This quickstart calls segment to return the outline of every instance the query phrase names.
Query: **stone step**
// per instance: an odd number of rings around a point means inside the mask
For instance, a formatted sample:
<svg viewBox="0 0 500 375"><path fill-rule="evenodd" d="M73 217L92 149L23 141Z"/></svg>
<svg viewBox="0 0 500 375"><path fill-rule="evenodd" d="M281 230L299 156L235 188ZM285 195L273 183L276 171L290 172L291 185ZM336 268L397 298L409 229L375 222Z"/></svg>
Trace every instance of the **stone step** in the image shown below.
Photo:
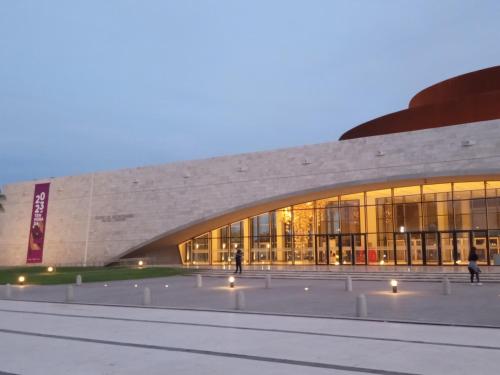
<svg viewBox="0 0 500 375"><path fill-rule="evenodd" d="M266 275L271 275L272 278L281 279L327 280L338 280L345 279L348 275L354 280L374 281L396 279L403 281L438 282L442 281L445 277L454 282L469 282L469 272L453 273L428 273L424 272L420 273L405 273L389 272L385 273L377 272L323 272L271 271L259 271L251 270L237 276L247 278L265 278ZM228 277L232 275L232 271L208 270L199 273L207 277ZM481 273L481 281L490 282L496 282L500 283L500 273Z"/></svg>

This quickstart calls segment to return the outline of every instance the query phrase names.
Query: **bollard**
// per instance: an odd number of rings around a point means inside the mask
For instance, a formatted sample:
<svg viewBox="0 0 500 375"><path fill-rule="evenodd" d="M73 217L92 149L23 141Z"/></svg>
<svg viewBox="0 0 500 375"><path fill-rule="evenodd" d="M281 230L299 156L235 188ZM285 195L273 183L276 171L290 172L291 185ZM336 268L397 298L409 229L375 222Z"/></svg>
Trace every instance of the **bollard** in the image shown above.
<svg viewBox="0 0 500 375"><path fill-rule="evenodd" d="M74 300L74 290L72 285L68 285L66 291L66 292L65 302L73 302Z"/></svg>
<svg viewBox="0 0 500 375"><path fill-rule="evenodd" d="M357 296L356 303L356 316L359 317L367 317L367 305L366 298L364 294L361 294Z"/></svg>
<svg viewBox="0 0 500 375"><path fill-rule="evenodd" d="M266 275L265 282L265 288L267 289L271 288L271 275Z"/></svg>
<svg viewBox="0 0 500 375"><path fill-rule="evenodd" d="M82 277L81 275L77 275L76 278L76 285L78 285L78 286L82 284Z"/></svg>
<svg viewBox="0 0 500 375"><path fill-rule="evenodd" d="M352 290L352 279L350 275L348 275L345 281L345 289L346 291L351 292Z"/></svg>
<svg viewBox="0 0 500 375"><path fill-rule="evenodd" d="M442 285L442 289L443 295L451 295L451 284L448 278L446 276L443 280Z"/></svg>
<svg viewBox="0 0 500 375"><path fill-rule="evenodd" d="M149 287L145 287L144 289L143 298L143 305L151 305L151 292Z"/></svg>
<svg viewBox="0 0 500 375"><path fill-rule="evenodd" d="M198 275L200 274L196 275L196 288L201 288L202 286L202 275Z"/></svg>
<svg viewBox="0 0 500 375"><path fill-rule="evenodd" d="M6 299L10 299L12 296L12 288L10 283L7 283L5 289L5 297Z"/></svg>
<svg viewBox="0 0 500 375"><path fill-rule="evenodd" d="M243 291L239 291L236 293L235 302L235 309L237 310L241 310L245 309L245 297Z"/></svg>

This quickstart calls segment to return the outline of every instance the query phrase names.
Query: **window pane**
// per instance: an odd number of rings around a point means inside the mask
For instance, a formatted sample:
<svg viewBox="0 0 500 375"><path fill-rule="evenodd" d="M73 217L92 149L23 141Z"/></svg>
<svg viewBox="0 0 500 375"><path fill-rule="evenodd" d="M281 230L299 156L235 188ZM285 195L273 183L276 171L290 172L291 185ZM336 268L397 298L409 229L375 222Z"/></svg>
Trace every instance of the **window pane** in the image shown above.
<svg viewBox="0 0 500 375"><path fill-rule="evenodd" d="M440 184L424 185L422 186L423 192L423 194L434 193L442 193L451 192L452 188L450 183L446 183L448 184Z"/></svg>

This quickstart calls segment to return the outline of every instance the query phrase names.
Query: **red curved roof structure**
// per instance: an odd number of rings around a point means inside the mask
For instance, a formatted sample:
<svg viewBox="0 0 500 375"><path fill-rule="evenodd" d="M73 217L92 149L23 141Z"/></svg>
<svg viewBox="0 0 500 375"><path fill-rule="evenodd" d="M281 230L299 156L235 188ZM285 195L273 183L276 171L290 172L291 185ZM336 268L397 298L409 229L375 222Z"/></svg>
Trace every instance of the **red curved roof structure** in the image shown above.
<svg viewBox="0 0 500 375"><path fill-rule="evenodd" d="M395 133L441 127L481 121L500 119L500 65L485 69L454 77L431 86L417 93L410 101L409 108L380 117L357 126L344 133L339 140L343 140Z"/></svg>

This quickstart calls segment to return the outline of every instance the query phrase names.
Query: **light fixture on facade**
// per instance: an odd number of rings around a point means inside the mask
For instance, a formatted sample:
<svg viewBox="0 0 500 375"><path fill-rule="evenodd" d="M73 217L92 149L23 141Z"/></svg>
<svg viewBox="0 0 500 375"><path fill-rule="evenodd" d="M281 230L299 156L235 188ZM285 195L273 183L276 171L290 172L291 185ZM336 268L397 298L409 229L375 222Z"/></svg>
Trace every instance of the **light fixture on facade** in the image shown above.
<svg viewBox="0 0 500 375"><path fill-rule="evenodd" d="M223 243L222 246L223 249L226 249L226 243Z"/></svg>
<svg viewBox="0 0 500 375"><path fill-rule="evenodd" d="M138 262L138 266L140 267L143 267L144 263L143 260L139 260Z"/></svg>
<svg viewBox="0 0 500 375"><path fill-rule="evenodd" d="M232 276L231 275L228 279L230 288L234 288L235 284L235 278Z"/></svg>
<svg viewBox="0 0 500 375"><path fill-rule="evenodd" d="M384 263L386 262L382 259L383 260L380 260L379 264L382 265L386 264Z"/></svg>
<svg viewBox="0 0 500 375"><path fill-rule="evenodd" d="M404 226L400 226L399 231L400 229L400 233L404 233L405 231L405 227Z"/></svg>
<svg viewBox="0 0 500 375"><path fill-rule="evenodd" d="M397 293L398 291L397 286L398 288L398 281L394 279L392 281L391 279L390 285L391 283L392 291L393 293Z"/></svg>

